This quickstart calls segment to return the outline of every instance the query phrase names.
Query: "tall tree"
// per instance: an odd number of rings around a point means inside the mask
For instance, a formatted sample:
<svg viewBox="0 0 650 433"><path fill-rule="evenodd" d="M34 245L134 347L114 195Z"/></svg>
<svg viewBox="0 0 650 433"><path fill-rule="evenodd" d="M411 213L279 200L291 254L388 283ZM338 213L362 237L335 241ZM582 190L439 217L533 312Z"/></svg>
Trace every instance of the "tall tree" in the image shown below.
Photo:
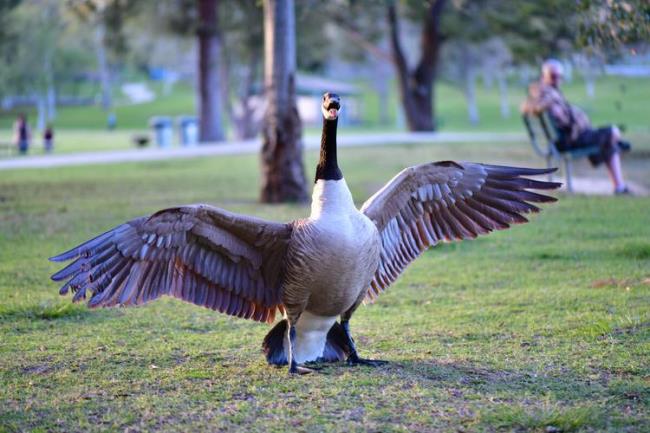
<svg viewBox="0 0 650 433"><path fill-rule="evenodd" d="M563 43L575 37L575 26L571 20L576 10L575 0L520 0L516 5L500 0L401 0L388 0L383 2L363 2L363 9L385 7L388 26L388 37L391 47L390 60L396 71L403 110L410 130L417 131L435 130L435 84L437 79L442 46L451 40L467 44L473 44L497 35L505 39L516 60L528 60L553 51ZM332 21L345 30L351 41L363 46L379 58L386 58L385 54L367 35L376 31L376 22L369 28L357 25L359 21L354 13L335 12L329 11ZM414 66L409 65L409 50L403 47L399 18L407 18L411 23L419 26L420 54ZM358 2L347 0L349 10L359 7Z"/></svg>
<svg viewBox="0 0 650 433"><path fill-rule="evenodd" d="M383 2L358 2L350 0L347 2L348 10L343 12L339 7L333 7L328 10L329 18L343 30L350 40L378 58L390 61L394 67L398 80L398 88L403 110L409 130L416 131L431 131L435 129L434 103L434 84L436 80L441 47L445 38L441 30L442 22L441 17L447 8L447 0L408 0L399 5L396 0L387 0ZM400 18L400 9L403 9L412 21L422 25L419 38L420 54L414 65L409 65L409 57L402 41ZM387 19L390 54L377 45L377 21L365 22L356 17L361 13L376 16L383 7Z"/></svg>
<svg viewBox="0 0 650 433"><path fill-rule="evenodd" d="M442 14L445 7L446 0L431 0L428 4L425 14L420 39L420 57L414 69L409 66L400 40L398 16L395 1L388 1L387 12L393 61L397 72L401 101L408 126L411 131L431 131L435 129L433 100L434 96L434 87L442 38L440 27Z"/></svg>
<svg viewBox="0 0 650 433"><path fill-rule="evenodd" d="M11 15L4 17L6 24L2 32L10 43L6 45L0 41L0 57L6 60L0 69L0 93L6 93L12 96L20 95L31 97L37 108L37 128L42 129L47 121L53 120L56 114L55 103L55 70L57 56L62 55L66 48L60 41L65 25L61 12L61 5L55 0L26 0L21 2L10 4L11 9L2 8Z"/></svg>
<svg viewBox="0 0 650 433"><path fill-rule="evenodd" d="M221 39L218 27L218 0L197 0L198 16L198 25L197 32L199 49L198 64L199 110L200 125L199 134L201 141L219 141L224 139L224 134L222 120L222 100L219 76L219 65L221 53Z"/></svg>
<svg viewBox="0 0 650 433"><path fill-rule="evenodd" d="M261 159L262 171L261 201L268 203L291 202L303 202L307 200L306 184L302 153L302 127L296 104L295 84L296 64L295 14L293 0L264 0L264 27L265 67L264 80L267 105L263 129L263 143Z"/></svg>
<svg viewBox="0 0 650 433"><path fill-rule="evenodd" d="M105 25L100 18L95 24L94 39L95 52L97 64L97 68L101 89L101 103L102 107L106 112L112 108L112 79L107 57L105 41L106 31Z"/></svg>
<svg viewBox="0 0 650 433"><path fill-rule="evenodd" d="M258 136L262 126L263 112L260 95L262 71L263 67L263 44L264 38L262 25L263 19L263 12L258 0L230 0L223 3L227 5L220 17L220 24L224 37L223 41L222 84L224 105L230 121L235 137L239 139L250 139Z"/></svg>
<svg viewBox="0 0 650 433"><path fill-rule="evenodd" d="M124 24L127 18L135 13L142 3L135 0L67 0L67 4L80 20L94 29L94 44L98 75L102 94L102 108L107 111L111 109L113 104L112 97L112 85L113 75L110 66L118 64L128 51L128 40L124 33Z"/></svg>
<svg viewBox="0 0 650 433"><path fill-rule="evenodd" d="M627 44L632 44L640 42L650 43L650 2L646 0L579 0L576 1L579 42L582 46L603 49L618 49Z"/></svg>
<svg viewBox="0 0 650 433"><path fill-rule="evenodd" d="M197 107L199 122L199 137L201 141L219 141L224 139L223 112L222 59L222 37L219 17L224 1L214 0L167 0L163 2L142 2L142 7L146 15L152 15L154 24L151 28L156 32L165 33L185 38L195 37L197 42L197 63L196 67L197 77L196 85Z"/></svg>
<svg viewBox="0 0 650 433"><path fill-rule="evenodd" d="M12 76L9 72L7 66L13 63L15 55L16 48L19 38L11 25L12 20L15 8L20 4L20 0L7 0L0 3L0 63L3 66L0 70L0 96L11 87L10 83Z"/></svg>
<svg viewBox="0 0 650 433"><path fill-rule="evenodd" d="M263 20L263 8L260 0L221 0L223 7L220 14L220 28L223 34L223 74L222 84L225 108L231 123L235 136L244 139L256 137L261 130L264 116L264 109L259 93L262 88L263 70L263 49L264 33L261 24ZM296 41L297 67L303 71L321 71L327 66L328 52L331 48L323 23L324 2L302 2L295 3L296 31L300 36Z"/></svg>

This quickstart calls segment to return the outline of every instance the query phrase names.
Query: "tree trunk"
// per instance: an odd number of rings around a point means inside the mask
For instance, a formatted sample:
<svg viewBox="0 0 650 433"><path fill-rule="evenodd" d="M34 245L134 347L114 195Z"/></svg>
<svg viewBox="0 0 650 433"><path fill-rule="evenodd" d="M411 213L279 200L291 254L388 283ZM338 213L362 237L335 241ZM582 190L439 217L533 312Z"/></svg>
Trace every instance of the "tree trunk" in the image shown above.
<svg viewBox="0 0 650 433"><path fill-rule="evenodd" d="M101 19L97 21L95 35L95 46L101 90L102 97L101 99L102 107L104 110L108 110L112 107L111 84L110 73L106 56L105 41L105 28Z"/></svg>
<svg viewBox="0 0 650 433"><path fill-rule="evenodd" d="M399 38L399 27L395 3L391 1L388 5L388 21L390 29L390 38L394 61L399 82L400 95L409 130L414 131L435 131L434 108L434 86L439 55L442 38L440 32L440 19L446 0L431 0L427 11L421 35L421 56L417 66L414 70L409 70Z"/></svg>
<svg viewBox="0 0 650 433"><path fill-rule="evenodd" d="M464 80L464 90L467 106L468 120L472 126L476 126L480 121L479 111L478 109L476 97L476 69L471 65L466 65L467 71L466 69Z"/></svg>
<svg viewBox="0 0 650 433"><path fill-rule="evenodd" d="M47 110L46 97L43 93L39 92L37 95L37 117L36 130L41 131L45 129L47 113L46 112Z"/></svg>
<svg viewBox="0 0 650 433"><path fill-rule="evenodd" d="M47 88L46 93L47 117L47 122L53 122L56 118L57 114L56 105L56 92L53 85Z"/></svg>
<svg viewBox="0 0 650 433"><path fill-rule="evenodd" d="M225 87L224 94L224 105L234 131L235 137L238 139L246 140L254 138L258 135L261 129L261 120L257 113L259 112L253 104L253 99L255 95L255 83L262 53L257 47L251 47L252 52L249 58L248 64L240 69L238 74L235 78L241 85L237 86L236 93L237 99L239 106L234 108L227 91L229 85L233 82L232 77L232 65L225 65L223 77Z"/></svg>
<svg viewBox="0 0 650 433"><path fill-rule="evenodd" d="M222 120L221 99L219 81L219 70L218 65L220 60L221 44L218 28L217 13L217 0L198 0L199 25L197 30L199 49L198 63L199 107L200 124L199 129L199 138L201 142L212 141L220 141L224 139Z"/></svg>
<svg viewBox="0 0 650 433"><path fill-rule="evenodd" d="M389 104L381 102L382 101L388 101L390 96L389 84L387 79L381 79L376 81L375 89L376 89L379 99L380 103L379 106L379 123L382 125L387 125L391 124L390 112L389 108Z"/></svg>
<svg viewBox="0 0 650 433"><path fill-rule="evenodd" d="M391 124L395 125L395 120L391 118L391 105L384 102L389 100L391 88L391 80L393 73L391 66L382 59L380 61L374 60L371 66L371 75L370 77L372 86L377 94L379 102L379 124L385 126Z"/></svg>
<svg viewBox="0 0 650 433"><path fill-rule="evenodd" d="M595 97L595 75L594 73L590 71L586 71L584 75L585 86L585 90L586 94L589 99L594 99Z"/></svg>
<svg viewBox="0 0 650 433"><path fill-rule="evenodd" d="M255 52L250 56L248 68L244 82L245 84L240 100L242 107L241 127L240 131L242 139L250 139L257 136L261 128L260 118L255 116L255 108L252 104L255 91L255 81L261 57L261 49L259 53Z"/></svg>
<svg viewBox="0 0 650 433"><path fill-rule="evenodd" d="M500 71L502 72L497 74L497 78L499 90L500 98L500 110L502 118L506 119L510 117L510 107L508 95L508 86L507 77L504 71Z"/></svg>
<svg viewBox="0 0 650 433"><path fill-rule="evenodd" d="M263 0L264 11L265 87L267 106L263 129L263 143L261 159L262 171L262 180L261 201L268 203L291 202L304 202L308 198L305 186L305 177L302 159L302 127L296 104L295 87L296 56L294 4L293 0Z"/></svg>
<svg viewBox="0 0 650 433"><path fill-rule="evenodd" d="M47 122L52 122L56 117L56 93L54 85L54 79L52 67L51 56L52 56L51 52L47 52L45 56L44 61L44 69L46 100L46 108L47 114L46 116Z"/></svg>
<svg viewBox="0 0 650 433"><path fill-rule="evenodd" d="M462 78L464 95L466 100L468 119L471 125L474 126L478 125L480 120L476 97L476 71L475 62L473 57L472 48L466 43L462 43L460 48L461 52L461 66L460 64Z"/></svg>
<svg viewBox="0 0 650 433"><path fill-rule="evenodd" d="M491 67L483 67L482 70L482 78L484 89L489 90L491 90L494 86L495 76L494 72Z"/></svg>

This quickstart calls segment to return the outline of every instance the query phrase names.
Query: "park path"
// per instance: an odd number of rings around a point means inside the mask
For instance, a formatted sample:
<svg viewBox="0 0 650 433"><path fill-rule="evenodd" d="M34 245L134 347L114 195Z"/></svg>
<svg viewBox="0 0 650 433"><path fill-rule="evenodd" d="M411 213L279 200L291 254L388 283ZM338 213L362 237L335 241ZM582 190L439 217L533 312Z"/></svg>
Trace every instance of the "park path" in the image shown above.
<svg viewBox="0 0 650 433"><path fill-rule="evenodd" d="M0 171L22 169L38 169L85 165L195 158L210 156L248 154L260 152L261 139L244 141L230 141L190 147L135 149L32 156L0 159ZM386 133L339 135L337 144L341 147L374 146L415 143L502 142L520 142L528 139L523 133L507 133L439 132L437 133ZM611 195L611 186L608 180L601 177L573 177L574 191L579 194L598 195ZM303 139L306 149L317 149L320 145L320 136L308 135ZM637 195L646 196L650 194L647 188L632 182L628 182L632 189ZM565 183L561 177L559 181Z"/></svg>
<svg viewBox="0 0 650 433"><path fill-rule="evenodd" d="M47 168L97 164L106 164L126 162L154 161L185 158L193 158L209 156L230 155L258 153L261 147L261 139L255 139L246 141L232 141L189 147L178 147L166 149L153 148L61 154L16 157L5 159L0 159L0 170ZM343 147L390 145L398 144L419 143L497 142L515 142L525 140L525 135L521 133L495 133L439 132L437 133L385 133L342 135L338 135L338 146ZM306 149L314 149L320 147L320 136L309 135L303 139Z"/></svg>

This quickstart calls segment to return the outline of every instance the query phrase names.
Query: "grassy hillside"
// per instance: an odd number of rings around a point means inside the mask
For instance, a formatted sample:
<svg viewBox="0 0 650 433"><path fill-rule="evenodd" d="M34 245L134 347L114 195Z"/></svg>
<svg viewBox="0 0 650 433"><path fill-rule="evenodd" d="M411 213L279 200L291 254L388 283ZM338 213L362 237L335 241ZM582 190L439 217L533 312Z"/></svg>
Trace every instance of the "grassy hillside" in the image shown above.
<svg viewBox="0 0 650 433"><path fill-rule="evenodd" d="M315 375L296 377L266 365L259 346L269 327L231 318L168 298L140 308L90 311L59 296L48 276L58 267L46 258L128 219L180 203L207 202L232 210L285 221L308 214L307 206L264 206L257 204L258 160L253 155L140 164L3 172L0 181L0 432L188 431L307 432L554 431L646 432L650 424L650 239L649 198L559 196L561 200L531 218L531 223L473 241L440 246L424 253L374 305L361 308L351 323L361 355L389 360L390 365L377 369L331 365ZM340 149L341 165L356 200L360 203L402 167L422 161L455 158L499 163L535 163L524 150L492 144ZM310 172L317 157L312 151L307 155Z"/></svg>

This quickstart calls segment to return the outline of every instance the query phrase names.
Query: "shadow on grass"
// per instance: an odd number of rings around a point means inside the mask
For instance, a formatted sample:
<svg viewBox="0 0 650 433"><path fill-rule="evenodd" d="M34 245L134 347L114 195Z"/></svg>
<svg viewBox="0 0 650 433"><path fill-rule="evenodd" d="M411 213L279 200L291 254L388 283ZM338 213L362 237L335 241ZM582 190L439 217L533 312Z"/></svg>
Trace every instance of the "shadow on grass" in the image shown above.
<svg viewBox="0 0 650 433"><path fill-rule="evenodd" d="M84 305L73 304L69 302L63 303L58 303L49 301L37 304L4 306L0 304L0 321L6 321L20 319L53 320L72 318L78 319L88 316L90 312Z"/></svg>
<svg viewBox="0 0 650 433"><path fill-rule="evenodd" d="M611 410L613 404L621 409L633 407L641 414L647 409L637 385L620 383L616 386L610 386L610 376L603 371L600 379L578 375L563 368L551 374L522 370L508 370L492 369L478 364L400 360L390 364L387 370L388 374L395 374L401 379L447 390L451 399L461 402L480 396L490 402L479 410L476 419L479 425L499 429L521 429L527 431L573 431L594 428L598 429L617 424L633 425L643 421L630 418L620 419ZM610 407L608 411L604 406L605 402Z"/></svg>
<svg viewBox="0 0 650 433"><path fill-rule="evenodd" d="M549 250L545 250L547 251L541 250L543 251L536 251L528 255L531 259L538 260L550 260L548 261L557 260L566 260L567 256L561 253L555 251Z"/></svg>
<svg viewBox="0 0 650 433"><path fill-rule="evenodd" d="M632 259L641 260L650 259L650 243L643 242L626 243L618 252L623 256Z"/></svg>
<svg viewBox="0 0 650 433"><path fill-rule="evenodd" d="M534 392L542 392L553 391L558 398L588 398L596 392L600 386L594 387L594 383L567 372L557 376L546 375L531 371L501 370L493 369L480 365L464 363L450 363L434 361L421 361L401 360L391 364L393 372L420 381L434 382L446 386L456 386L470 388L478 392L511 394L519 391Z"/></svg>
<svg viewBox="0 0 650 433"><path fill-rule="evenodd" d="M614 383L609 387L607 383L590 382L588 378L564 371L557 375L542 375L524 370L504 370L490 368L478 363L405 360L392 361L388 366L372 369L361 367L347 367L345 363L323 364L324 371L314 374L337 375L345 371L354 371L354 377L345 377L346 385L357 389L363 396L356 404L372 406L374 392L381 401L383 391L389 396L396 392L416 386L420 388L437 388L439 392L424 394L439 396L438 406L452 412L456 408L467 410L467 417L449 419L454 425L466 423L467 431L531 431L542 432L601 431L622 431L622 426L633 432L643 421L643 400L647 393L643 384ZM100 429L104 423L122 429L131 425L138 425L141 415L134 401L142 396L158 398L157 403L163 402L176 413L187 413L189 417L175 416L164 422L179 430L191 430L190 424L217 422L227 426L229 415L250 422L244 410L266 416L258 410L272 404L263 400L255 403L255 393L249 387L230 386L214 400L198 403L187 396L197 392L214 377L203 365L185 371L182 379L176 379L172 387L164 390L158 380L148 379L133 390L111 385L107 389L84 391L62 407L37 407L27 412L21 410L21 403L15 404L4 413L5 426L11 426L10 431L24 431L26 427L49 427L58 431L63 423L73 431L77 425L73 418L66 418L65 413L83 413L93 426ZM236 405L243 400L254 402L249 406L243 405L230 415L218 411L213 421L208 415L213 409L210 405ZM298 394L305 379L286 377L282 367L283 382L288 382L287 388ZM32 375L51 374L51 366L35 365L23 369L22 373ZM164 409L158 407L145 423L154 422L165 416ZM340 404L347 405L349 398L345 397ZM624 411L629 405L634 409Z"/></svg>
<svg viewBox="0 0 650 433"><path fill-rule="evenodd" d="M563 252L551 249L543 249L529 253L528 257L535 260L544 260L548 261L559 260L571 260L580 256L584 258L588 255L596 256L611 255L615 258L623 257L634 260L646 260L650 259L650 242L634 241L632 242L624 243L614 250L601 249L600 251L575 253L567 254Z"/></svg>

